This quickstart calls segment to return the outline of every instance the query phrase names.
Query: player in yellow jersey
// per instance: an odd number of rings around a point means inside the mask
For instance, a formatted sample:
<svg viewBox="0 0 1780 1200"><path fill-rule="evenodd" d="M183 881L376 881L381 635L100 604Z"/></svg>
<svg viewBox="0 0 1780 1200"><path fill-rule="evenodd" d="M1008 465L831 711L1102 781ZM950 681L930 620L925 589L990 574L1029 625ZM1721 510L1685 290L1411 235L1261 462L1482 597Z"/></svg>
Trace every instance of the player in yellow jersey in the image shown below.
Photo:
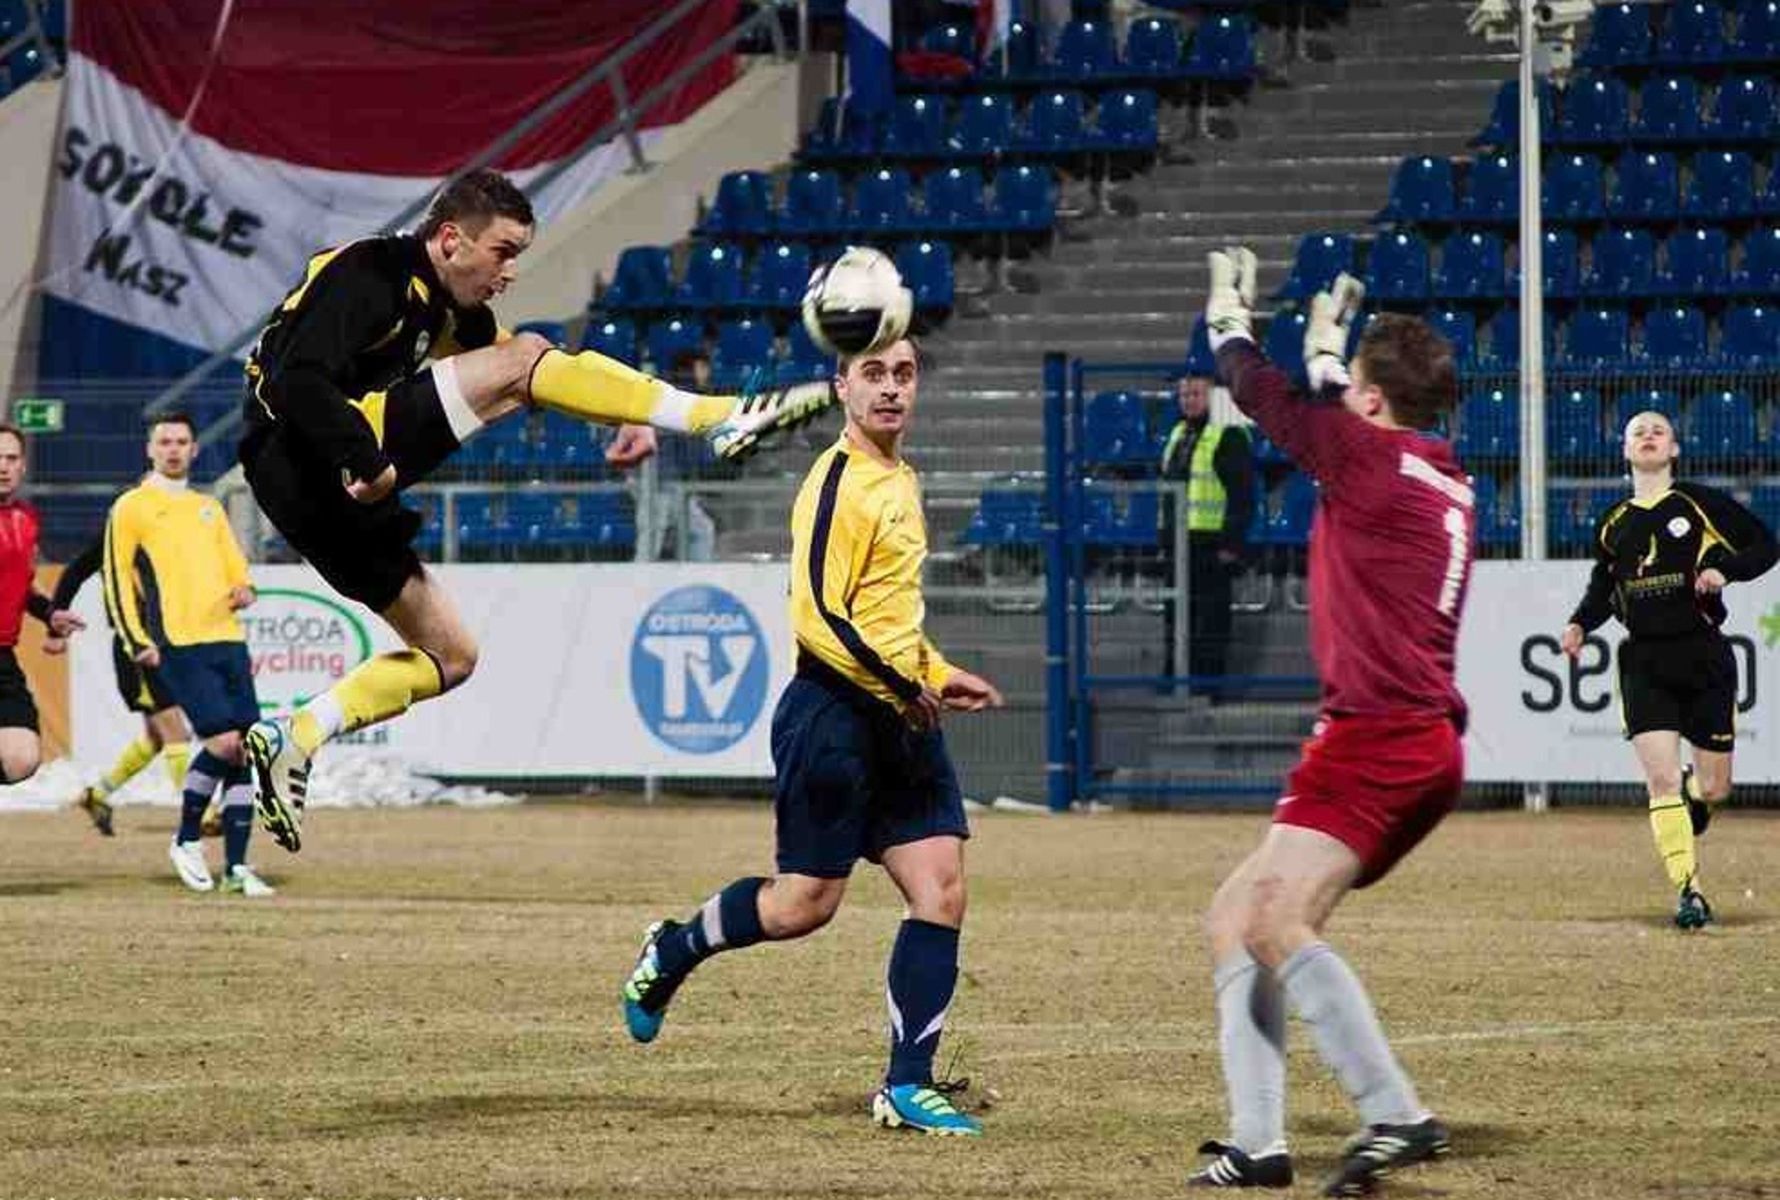
<svg viewBox="0 0 1780 1200"><path fill-rule="evenodd" d="M515 279L517 260L531 244L535 220L527 197L502 174L478 169L447 184L416 233L367 238L314 255L303 279L273 312L248 361L241 462L259 505L293 548L339 592L378 613L405 642L405 649L372 657L288 722L262 722L248 734L261 821L286 850L300 849L302 808L313 754L331 737L388 719L467 680L475 668L479 649L449 596L411 548L422 519L399 502L399 491L423 480L482 426L535 406L624 429L608 458L636 462L654 451L653 427L705 435L720 457L742 458L765 433L801 423L829 406L829 387L805 385L740 397L697 395L593 352L571 354L533 333L506 334L488 305Z"/></svg>
<svg viewBox="0 0 1780 1200"><path fill-rule="evenodd" d="M960 790L939 726L946 710L974 712L1003 703L992 684L947 662L923 633L922 565L928 549L919 484L900 447L916 402L921 362L914 342L906 340L843 363L835 384L847 418L841 437L810 470L794 505L791 610L798 651L796 675L781 697L772 722L778 874L732 881L685 921L653 924L622 994L628 1031L640 1043L654 1040L674 992L701 961L721 951L809 935L834 917L857 859L881 864L908 904L889 963L887 985L892 1046L886 1079L872 1102L877 1123L943 1134L975 1135L981 1128L933 1083L932 1064L957 976L959 933L965 908L962 844L969 832Z"/></svg>
<svg viewBox="0 0 1780 1200"><path fill-rule="evenodd" d="M271 895L273 890L248 865L245 857L253 823L252 794L242 733L258 719L258 706L243 632L236 612L256 599L246 563L219 502L190 488L189 471L196 454L195 428L189 415L163 412L151 424L147 450L152 469L141 484L116 499L107 520L102 565L107 611L115 633L136 663L157 674L170 699L184 711L203 747L191 760L185 776L180 824L168 852L181 881L192 890L208 891L217 885L204 858L200 830L203 814L220 785L225 859L220 889L252 897Z"/></svg>

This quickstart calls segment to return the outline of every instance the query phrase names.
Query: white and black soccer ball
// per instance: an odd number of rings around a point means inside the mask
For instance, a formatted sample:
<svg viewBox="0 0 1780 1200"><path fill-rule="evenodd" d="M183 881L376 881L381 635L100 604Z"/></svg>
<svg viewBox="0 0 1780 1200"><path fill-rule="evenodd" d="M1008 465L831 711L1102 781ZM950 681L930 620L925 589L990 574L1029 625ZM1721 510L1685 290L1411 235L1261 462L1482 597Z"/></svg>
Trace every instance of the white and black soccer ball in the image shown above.
<svg viewBox="0 0 1780 1200"><path fill-rule="evenodd" d="M802 323L814 342L825 351L848 357L879 351L907 334L913 307L912 295L890 257L871 247L849 247L833 262L819 267L813 272L801 304Z"/></svg>

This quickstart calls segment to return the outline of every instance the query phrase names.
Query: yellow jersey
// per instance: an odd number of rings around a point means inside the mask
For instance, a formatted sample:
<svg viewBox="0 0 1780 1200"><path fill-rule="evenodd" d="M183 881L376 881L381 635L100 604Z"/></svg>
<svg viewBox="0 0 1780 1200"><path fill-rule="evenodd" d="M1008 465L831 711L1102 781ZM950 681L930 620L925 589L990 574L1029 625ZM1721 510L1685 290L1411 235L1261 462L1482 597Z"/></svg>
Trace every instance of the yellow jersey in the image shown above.
<svg viewBox="0 0 1780 1200"><path fill-rule="evenodd" d="M107 613L115 631L132 655L145 648L245 641L242 629L229 600L232 588L251 585L248 566L219 501L187 488L158 483L152 478L115 500L105 526L102 568Z"/></svg>
<svg viewBox="0 0 1780 1200"><path fill-rule="evenodd" d="M916 699L925 685L939 691L952 668L923 633L924 607L920 574L928 550L920 488L914 469L903 460L887 467L843 436L817 459L801 486L792 512L791 622L798 646L876 698L899 708Z"/></svg>

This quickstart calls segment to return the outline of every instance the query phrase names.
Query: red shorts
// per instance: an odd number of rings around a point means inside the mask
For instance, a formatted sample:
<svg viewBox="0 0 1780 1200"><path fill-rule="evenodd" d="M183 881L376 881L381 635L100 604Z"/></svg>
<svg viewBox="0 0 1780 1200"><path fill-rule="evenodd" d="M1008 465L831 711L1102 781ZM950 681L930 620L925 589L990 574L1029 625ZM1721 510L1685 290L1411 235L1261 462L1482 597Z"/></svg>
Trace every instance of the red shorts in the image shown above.
<svg viewBox="0 0 1780 1200"><path fill-rule="evenodd" d="M1461 737L1451 721L1443 717L1365 716L1323 717L1288 777L1286 793L1275 808L1274 823L1313 829L1340 840L1358 855L1362 868L1355 885L1361 889L1382 878L1457 805L1463 782L1463 754Z"/></svg>

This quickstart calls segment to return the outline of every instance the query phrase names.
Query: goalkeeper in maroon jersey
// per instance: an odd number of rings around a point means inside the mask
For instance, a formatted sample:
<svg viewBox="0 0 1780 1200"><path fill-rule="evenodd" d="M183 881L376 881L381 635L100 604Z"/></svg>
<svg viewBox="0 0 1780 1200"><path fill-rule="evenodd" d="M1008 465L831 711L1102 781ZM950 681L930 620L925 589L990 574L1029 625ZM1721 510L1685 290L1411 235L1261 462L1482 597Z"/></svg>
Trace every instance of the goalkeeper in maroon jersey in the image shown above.
<svg viewBox="0 0 1780 1200"><path fill-rule="evenodd" d="M1461 794L1466 706L1455 685L1455 648L1474 546L1474 490L1435 426L1457 403L1457 376L1450 345L1420 320L1386 313L1366 328L1350 370L1344 360L1349 326L1364 290L1345 274L1314 300L1304 348L1312 393L1304 396L1256 347L1252 331L1255 259L1245 248L1212 254L1207 320L1219 372L1238 406L1320 486L1310 542L1311 641L1322 683L1322 715L1290 776L1265 839L1218 889L1205 920L1213 958L1221 1050L1231 1112L1230 1135L1200 1148L1212 1158L1188 1180L1197 1187L1288 1187L1293 1169L1284 1135L1285 1015L1289 1006L1307 1023L1320 1055L1360 1110L1364 1124L1323 1189L1328 1196L1363 1195L1393 1169L1448 1153L1448 1130L1424 1106L1386 1041L1367 993L1344 959L1322 939L1322 927L1347 891L1378 881L1452 810Z"/></svg>

